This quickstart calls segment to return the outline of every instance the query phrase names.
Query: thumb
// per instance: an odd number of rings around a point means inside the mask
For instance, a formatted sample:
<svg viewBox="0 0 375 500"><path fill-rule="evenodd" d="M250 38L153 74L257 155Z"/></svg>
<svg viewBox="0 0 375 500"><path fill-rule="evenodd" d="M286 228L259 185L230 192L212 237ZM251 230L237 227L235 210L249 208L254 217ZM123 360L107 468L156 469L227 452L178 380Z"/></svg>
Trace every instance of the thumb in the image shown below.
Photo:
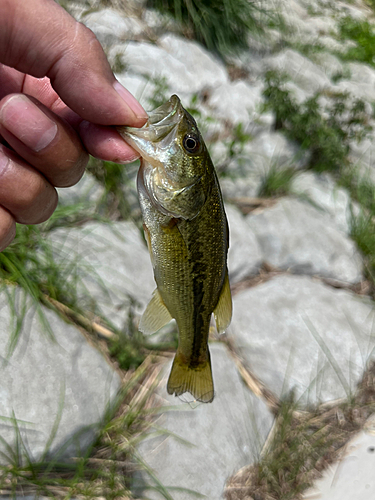
<svg viewBox="0 0 375 500"><path fill-rule="evenodd" d="M53 88L67 105L84 119L102 125L119 125L142 126L148 117L137 101L114 77L102 48L94 34L82 24L77 22L62 8L52 0L0 0L0 62L15 69L38 78L48 76Z"/></svg>

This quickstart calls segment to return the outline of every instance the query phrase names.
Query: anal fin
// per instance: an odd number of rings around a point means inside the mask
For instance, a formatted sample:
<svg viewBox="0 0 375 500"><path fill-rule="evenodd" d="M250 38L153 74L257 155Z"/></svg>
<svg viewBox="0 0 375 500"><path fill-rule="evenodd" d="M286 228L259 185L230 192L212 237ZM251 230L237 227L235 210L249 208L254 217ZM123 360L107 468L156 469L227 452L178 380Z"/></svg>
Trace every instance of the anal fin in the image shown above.
<svg viewBox="0 0 375 500"><path fill-rule="evenodd" d="M217 330L219 334L222 334L230 324L232 315L232 301L228 273L227 269L223 285L220 294L218 302L214 310L214 314Z"/></svg>
<svg viewBox="0 0 375 500"><path fill-rule="evenodd" d="M152 297L146 308L145 312L143 314L138 327L140 331L147 335L154 333L165 325L172 320L172 317L164 303L157 288L155 289Z"/></svg>

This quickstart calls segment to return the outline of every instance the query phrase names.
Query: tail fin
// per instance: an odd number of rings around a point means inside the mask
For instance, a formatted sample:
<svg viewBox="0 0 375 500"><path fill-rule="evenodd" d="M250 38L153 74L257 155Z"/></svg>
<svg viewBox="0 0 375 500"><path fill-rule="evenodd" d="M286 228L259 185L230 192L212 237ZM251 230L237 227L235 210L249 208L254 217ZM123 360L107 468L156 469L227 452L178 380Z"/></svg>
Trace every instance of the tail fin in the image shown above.
<svg viewBox="0 0 375 500"><path fill-rule="evenodd" d="M190 392L196 400L207 403L212 401L214 397L214 392L210 356L209 351L208 354L207 361L196 367L190 367L182 355L177 351L172 367L167 386L167 390L169 394L181 395L186 392Z"/></svg>

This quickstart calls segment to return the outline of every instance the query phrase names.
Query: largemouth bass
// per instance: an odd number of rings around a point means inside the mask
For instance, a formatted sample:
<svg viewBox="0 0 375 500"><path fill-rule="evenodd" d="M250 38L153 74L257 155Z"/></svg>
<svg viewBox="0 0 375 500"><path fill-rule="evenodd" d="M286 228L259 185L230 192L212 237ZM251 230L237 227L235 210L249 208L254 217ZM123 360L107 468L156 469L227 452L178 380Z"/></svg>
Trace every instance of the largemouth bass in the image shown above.
<svg viewBox="0 0 375 500"><path fill-rule="evenodd" d="M154 333L175 317L179 332L179 342L167 386L168 393L177 396L189 391L197 401L212 402L214 394L208 339L211 316L214 315L218 332L222 333L230 323L232 312L232 302L227 269L227 254L229 243L229 232L221 193L215 170L204 142L194 119L182 106L178 97L174 94L166 103L150 113L147 123L141 128L119 127L119 133L142 157L137 180L137 186L144 224L144 229L153 267L157 287L140 321L139 329L146 334Z"/></svg>

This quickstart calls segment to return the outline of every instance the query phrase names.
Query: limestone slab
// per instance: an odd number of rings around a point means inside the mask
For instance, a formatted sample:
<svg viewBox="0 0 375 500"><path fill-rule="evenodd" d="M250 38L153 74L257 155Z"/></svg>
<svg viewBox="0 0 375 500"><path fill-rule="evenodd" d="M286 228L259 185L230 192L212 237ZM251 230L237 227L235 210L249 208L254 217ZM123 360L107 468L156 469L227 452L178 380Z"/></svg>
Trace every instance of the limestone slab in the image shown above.
<svg viewBox="0 0 375 500"><path fill-rule="evenodd" d="M59 452L59 460L68 459L84 452L94 439L96 426L100 424L108 404L112 401L120 386L120 379L97 350L89 344L80 332L73 326L67 323L51 311L41 306L38 311L23 292L17 289L2 287L0 294L0 371L1 375L0 398L0 453L0 464L7 465L12 459L4 441L15 451L16 435L15 424L11 417L16 418L21 440L20 454L23 458L27 453L31 460L40 461L45 451L48 458ZM18 342L13 353L9 354L9 348L17 317L23 319ZM53 442L49 443L55 424L57 429Z"/></svg>
<svg viewBox="0 0 375 500"><path fill-rule="evenodd" d="M362 270L362 259L353 241L337 228L330 216L308 203L289 197L281 198L277 204L257 214L250 214L245 218L257 237L265 261L277 268L287 270L299 274L317 275L334 279L348 283L357 283L363 279Z"/></svg>
<svg viewBox="0 0 375 500"><path fill-rule="evenodd" d="M355 390L356 384L360 380L369 360L374 358L375 351L374 304L371 300L356 295L349 291L336 289L307 277L282 275L262 284L237 294L233 297L234 309L232 323L228 330L234 341L237 349L246 360L250 369L277 395L285 395L293 389L299 403L316 403L345 397Z"/></svg>
<svg viewBox="0 0 375 500"><path fill-rule="evenodd" d="M140 232L132 222L127 221L110 224L91 222L82 227L66 228L60 228L52 232L49 237L53 247L56 262L65 267L69 267L72 276L78 276L77 287L81 308L91 310L93 302L104 317L118 328L123 328L127 323L130 308L141 313L150 299L152 292L155 287L152 267L146 245Z"/></svg>
<svg viewBox="0 0 375 500"><path fill-rule="evenodd" d="M291 189L297 195L306 197L313 202L314 205L322 209L332 217L338 228L346 234L350 234L352 213L352 203L348 191L335 185L334 181L329 174L318 174L310 171L306 171L297 174L292 181Z"/></svg>
<svg viewBox="0 0 375 500"><path fill-rule="evenodd" d="M166 35L159 40L159 45L148 43L129 42L128 44L118 45L111 48L110 53L111 58L116 52L126 66L128 73L146 76L156 79L164 79L172 92L193 94L207 87L214 87L227 82L228 78L224 67L196 42L184 40L174 35Z"/></svg>
<svg viewBox="0 0 375 500"><path fill-rule="evenodd" d="M262 256L258 241L246 222L245 218L239 210L232 205L227 204L225 208L228 220L229 230L229 239L228 266L229 275L231 283L238 281L246 277L253 275L257 273L262 263Z"/></svg>
<svg viewBox="0 0 375 500"><path fill-rule="evenodd" d="M306 96L310 96L316 92L330 85L330 81L326 74L319 66L315 64L309 59L297 52L291 49L284 49L284 50L266 60L268 67L275 70L287 73L296 84L306 92Z"/></svg>
<svg viewBox="0 0 375 500"><path fill-rule="evenodd" d="M359 433L347 444L340 460L323 472L322 478L315 482L314 487L305 492L303 496L303 500L344 500L348 499L373 500L375 496L375 420L372 416L366 423L364 429Z"/></svg>
<svg viewBox="0 0 375 500"><path fill-rule="evenodd" d="M130 38L141 34L144 28L143 24L136 18L122 16L120 12L111 8L105 8L82 16L81 21L94 32L101 44L106 47L111 45L122 39Z"/></svg>
<svg viewBox="0 0 375 500"><path fill-rule="evenodd" d="M167 433L157 437L147 438L142 442L139 448L142 457L153 470L160 481L165 487L186 488L193 490L210 499L221 499L226 480L237 469L254 461L258 456L273 422L273 418L264 402L252 395L243 384L239 376L234 363L223 344L210 344L215 390L215 397L212 403L190 406L174 396L167 396L166 383L170 368L170 363L166 366L165 375L157 391L168 406L160 415L154 425L165 430L170 434L174 434L191 444L191 447ZM135 486L137 495L142 494L153 500L164 498L157 491L145 490L141 477ZM185 492L170 489L170 493L175 500L185 500L196 497Z"/></svg>

